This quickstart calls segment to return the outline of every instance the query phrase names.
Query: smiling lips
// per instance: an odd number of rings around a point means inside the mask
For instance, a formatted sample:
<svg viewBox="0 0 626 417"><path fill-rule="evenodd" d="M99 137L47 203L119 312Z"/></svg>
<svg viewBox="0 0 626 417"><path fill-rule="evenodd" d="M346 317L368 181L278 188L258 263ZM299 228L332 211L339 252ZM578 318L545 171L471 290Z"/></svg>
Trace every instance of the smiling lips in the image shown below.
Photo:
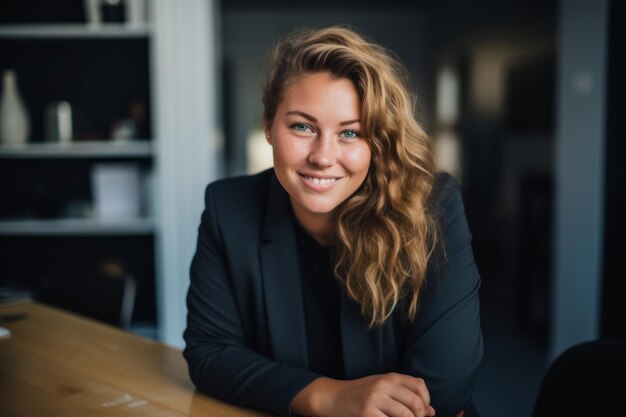
<svg viewBox="0 0 626 417"><path fill-rule="evenodd" d="M320 192L327 191L334 187L336 181L341 179L341 177L315 177L299 173L300 178L303 180L304 184L313 190Z"/></svg>

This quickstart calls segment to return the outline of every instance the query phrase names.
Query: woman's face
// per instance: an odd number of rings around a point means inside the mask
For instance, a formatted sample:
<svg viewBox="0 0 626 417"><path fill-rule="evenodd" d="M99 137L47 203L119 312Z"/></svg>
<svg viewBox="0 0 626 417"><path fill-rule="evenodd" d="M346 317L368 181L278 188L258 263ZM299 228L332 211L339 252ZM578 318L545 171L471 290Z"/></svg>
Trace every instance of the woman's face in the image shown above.
<svg viewBox="0 0 626 417"><path fill-rule="evenodd" d="M273 148L274 168L278 179L289 194L294 212L302 224L312 219L329 217L333 210L355 192L365 180L370 165L371 153L368 143L360 134L360 101L354 84L348 78L334 78L328 72L305 74L289 86L278 107L272 124L266 133Z"/></svg>

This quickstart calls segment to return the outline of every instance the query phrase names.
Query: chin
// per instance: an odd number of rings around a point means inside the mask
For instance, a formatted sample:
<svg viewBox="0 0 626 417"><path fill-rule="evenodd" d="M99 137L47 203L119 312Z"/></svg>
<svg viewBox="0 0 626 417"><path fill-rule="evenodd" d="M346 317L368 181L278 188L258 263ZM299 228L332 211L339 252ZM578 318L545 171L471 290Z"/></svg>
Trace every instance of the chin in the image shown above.
<svg viewBox="0 0 626 417"><path fill-rule="evenodd" d="M327 214L332 212L338 205L333 202L328 202L312 201L307 198L300 200L300 205L310 213L321 214Z"/></svg>
<svg viewBox="0 0 626 417"><path fill-rule="evenodd" d="M304 205L303 207L308 211L312 213L319 214L327 214L332 212L338 206L336 205Z"/></svg>

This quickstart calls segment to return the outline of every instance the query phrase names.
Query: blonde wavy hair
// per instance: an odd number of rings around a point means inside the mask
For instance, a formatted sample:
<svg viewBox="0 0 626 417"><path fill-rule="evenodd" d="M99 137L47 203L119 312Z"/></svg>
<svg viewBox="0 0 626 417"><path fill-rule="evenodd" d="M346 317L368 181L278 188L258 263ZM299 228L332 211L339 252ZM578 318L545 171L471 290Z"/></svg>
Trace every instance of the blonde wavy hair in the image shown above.
<svg viewBox="0 0 626 417"><path fill-rule="evenodd" d="M344 27L330 27L320 30L302 29L293 33L277 45L272 52L268 74L263 90L264 120L266 127L270 127L281 99L288 86L306 73L327 72L338 78L343 77L350 79L356 87L360 98L362 135L368 141L372 156L367 178L358 190L335 210L336 232L334 245L336 249L334 272L337 279L343 284L348 295L361 306L361 313L370 320L370 327L381 325L389 318L402 298L407 297L407 317L413 321L418 310L420 293L426 278L429 261L437 244L439 234L436 219L429 203L434 181L435 168L431 141L414 116L414 96L409 92L407 71L395 56L382 47L368 41L351 29Z"/></svg>

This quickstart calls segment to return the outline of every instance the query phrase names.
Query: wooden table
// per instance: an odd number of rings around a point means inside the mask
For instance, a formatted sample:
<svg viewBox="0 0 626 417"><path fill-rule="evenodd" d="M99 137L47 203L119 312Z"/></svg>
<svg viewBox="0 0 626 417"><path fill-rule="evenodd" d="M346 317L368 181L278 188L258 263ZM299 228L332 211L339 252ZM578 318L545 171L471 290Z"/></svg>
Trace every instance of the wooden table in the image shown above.
<svg viewBox="0 0 626 417"><path fill-rule="evenodd" d="M189 380L185 362L179 350L64 311L37 303L25 302L0 306L0 326L11 330L10 338L0 339L0 416L82 417L87 416L147 416L260 417L269 415L225 404L197 392Z"/></svg>

